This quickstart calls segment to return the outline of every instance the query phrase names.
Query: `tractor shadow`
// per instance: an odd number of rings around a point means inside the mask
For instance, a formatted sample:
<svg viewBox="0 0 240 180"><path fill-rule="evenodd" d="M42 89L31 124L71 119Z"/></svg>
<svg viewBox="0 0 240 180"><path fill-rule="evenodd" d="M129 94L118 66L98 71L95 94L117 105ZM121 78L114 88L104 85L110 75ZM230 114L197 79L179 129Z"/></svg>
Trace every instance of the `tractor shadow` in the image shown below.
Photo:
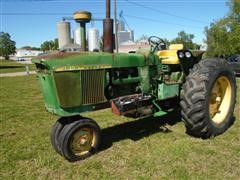
<svg viewBox="0 0 240 180"><path fill-rule="evenodd" d="M152 134L161 133L171 133L172 131L168 129L165 125L170 125L172 126L176 124L181 121L180 111L179 110L175 110L167 115L160 117L162 118L157 118L151 117L139 119L135 121L128 122L110 127L101 130L102 136L102 140L101 145L99 149L99 151L103 151L109 148L113 145L114 142L117 142L126 139L130 139L134 141L140 140L141 139L145 137L151 136Z"/></svg>
<svg viewBox="0 0 240 180"><path fill-rule="evenodd" d="M0 66L0 69L12 69L19 68L23 68L23 66Z"/></svg>

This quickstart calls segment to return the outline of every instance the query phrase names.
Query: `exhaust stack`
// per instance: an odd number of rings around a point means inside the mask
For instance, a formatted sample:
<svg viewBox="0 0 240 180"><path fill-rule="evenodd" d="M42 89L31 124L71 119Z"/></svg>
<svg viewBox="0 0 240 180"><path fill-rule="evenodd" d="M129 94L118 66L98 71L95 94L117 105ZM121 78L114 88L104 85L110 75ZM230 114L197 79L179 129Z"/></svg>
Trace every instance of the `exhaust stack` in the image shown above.
<svg viewBox="0 0 240 180"><path fill-rule="evenodd" d="M106 0L106 17L103 21L103 44L104 52L114 53L113 52L113 19L110 18L110 7L111 5L110 0Z"/></svg>

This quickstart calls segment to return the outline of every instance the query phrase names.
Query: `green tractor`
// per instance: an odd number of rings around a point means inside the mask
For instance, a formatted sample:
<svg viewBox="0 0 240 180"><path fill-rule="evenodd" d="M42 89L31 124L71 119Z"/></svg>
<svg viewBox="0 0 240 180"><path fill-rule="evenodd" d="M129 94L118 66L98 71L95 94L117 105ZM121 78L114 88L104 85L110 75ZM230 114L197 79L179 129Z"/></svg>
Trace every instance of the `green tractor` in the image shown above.
<svg viewBox="0 0 240 180"><path fill-rule="evenodd" d="M51 142L56 151L70 161L75 161L84 159L97 151L101 141L101 132L100 128L96 122L88 118L84 118L80 114L84 112L97 110L111 107L114 114L132 117L137 117L152 116L157 118L167 114L180 106L182 119L186 127L186 132L190 135L204 139L210 138L218 135L226 131L234 121L233 115L236 98L236 80L233 72L225 60L220 58L213 58L202 60L202 56L203 52L184 50L182 44L171 44L167 50L163 40L153 36L148 39L151 46L150 50L140 50L134 53L127 53L83 52L79 53L61 52L46 56L33 60L37 68L37 76L41 87L45 102L46 110L61 117L53 126L51 133Z"/></svg>

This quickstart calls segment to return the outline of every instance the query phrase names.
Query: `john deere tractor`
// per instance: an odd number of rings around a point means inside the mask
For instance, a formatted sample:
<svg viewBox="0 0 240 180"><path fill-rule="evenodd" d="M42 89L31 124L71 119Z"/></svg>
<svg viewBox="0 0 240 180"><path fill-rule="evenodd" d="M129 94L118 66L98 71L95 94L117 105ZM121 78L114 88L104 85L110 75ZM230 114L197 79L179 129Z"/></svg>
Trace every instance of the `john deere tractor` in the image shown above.
<svg viewBox="0 0 240 180"><path fill-rule="evenodd" d="M51 142L56 151L70 161L75 161L83 159L97 151L101 141L101 130L97 123L91 119L82 117L81 114L87 111L94 111L106 108L112 108L112 112L117 115L135 117L152 116L161 119L161 116L171 113L172 109L180 106L182 119L186 127L186 132L193 136L205 139L216 136L226 131L233 122L233 117L236 95L236 83L234 74L225 60L220 58L201 59L203 52L199 51L192 51L184 49L182 44L171 44L167 50L164 41L157 37L150 37L149 42L151 46L151 50L139 50L133 53L80 52L80 53L61 52L54 54L40 57L34 60L37 68L37 76L41 87L45 102L46 110L61 117L53 126L51 133Z"/></svg>

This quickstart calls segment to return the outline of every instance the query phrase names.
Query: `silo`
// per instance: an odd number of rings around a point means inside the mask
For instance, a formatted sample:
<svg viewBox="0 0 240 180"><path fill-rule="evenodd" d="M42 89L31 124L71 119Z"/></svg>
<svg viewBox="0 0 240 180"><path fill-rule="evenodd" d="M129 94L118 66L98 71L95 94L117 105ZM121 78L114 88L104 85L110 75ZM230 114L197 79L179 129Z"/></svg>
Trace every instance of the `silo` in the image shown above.
<svg viewBox="0 0 240 180"><path fill-rule="evenodd" d="M118 23L118 31L125 31L125 24L123 20L120 20Z"/></svg>
<svg viewBox="0 0 240 180"><path fill-rule="evenodd" d="M90 28L88 32L88 47L89 51L92 51L98 49L96 50L100 50L100 46L99 35L99 30L95 28Z"/></svg>
<svg viewBox="0 0 240 180"><path fill-rule="evenodd" d="M73 35L74 33L74 43L80 45L81 47L81 40L80 27L79 27L75 29Z"/></svg>
<svg viewBox="0 0 240 180"><path fill-rule="evenodd" d="M71 43L70 27L70 23L65 21L62 21L57 24L58 37L59 45L59 49L60 49L64 46Z"/></svg>
<svg viewBox="0 0 240 180"><path fill-rule="evenodd" d="M129 32L129 40L133 41L134 43L134 32L135 31L131 30Z"/></svg>

